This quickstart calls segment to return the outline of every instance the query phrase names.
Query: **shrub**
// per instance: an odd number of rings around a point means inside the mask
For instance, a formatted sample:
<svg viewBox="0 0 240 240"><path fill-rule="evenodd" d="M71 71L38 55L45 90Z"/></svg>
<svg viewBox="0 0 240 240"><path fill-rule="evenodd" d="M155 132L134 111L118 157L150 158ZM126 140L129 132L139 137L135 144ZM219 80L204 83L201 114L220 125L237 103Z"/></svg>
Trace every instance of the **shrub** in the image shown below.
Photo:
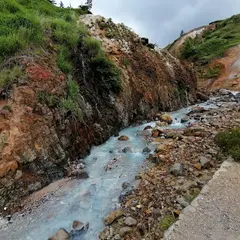
<svg viewBox="0 0 240 240"><path fill-rule="evenodd" d="M91 69L93 70L94 78L95 83L100 86L100 88L104 91L111 91L115 93L118 93L121 89L121 77L120 79L121 74L120 70L108 59L104 56L100 56L93 58L91 61Z"/></svg>
<svg viewBox="0 0 240 240"><path fill-rule="evenodd" d="M217 64L213 66L209 66L209 67L205 69L205 73L203 75L204 78L213 78L217 77L221 75L223 69L223 65L219 64Z"/></svg>
<svg viewBox="0 0 240 240"><path fill-rule="evenodd" d="M66 114L69 112L70 112L72 116L77 117L78 121L82 121L83 117L83 114L81 109L79 105L80 99L79 89L79 85L73 80L70 78L69 77L67 84L67 94L66 98L62 98L60 102L60 106L64 114Z"/></svg>
<svg viewBox="0 0 240 240"><path fill-rule="evenodd" d="M70 73L72 71L73 67L71 62L69 61L70 55L68 48L64 46L62 46L58 48L57 61L57 65L61 71L63 71L65 73Z"/></svg>
<svg viewBox="0 0 240 240"><path fill-rule="evenodd" d="M181 53L181 55L182 57L187 59L188 58L192 57L196 54L196 50L192 39L190 38L188 39L184 42L183 49Z"/></svg>
<svg viewBox="0 0 240 240"><path fill-rule="evenodd" d="M100 41L99 41L96 39L90 37L86 37L85 39L84 37L84 48L86 52L87 50L88 55L91 57L100 56L104 55L103 51L102 50Z"/></svg>
<svg viewBox="0 0 240 240"><path fill-rule="evenodd" d="M59 98L55 95L51 94L41 91L37 93L37 96L40 103L45 104L49 107L56 107L59 103Z"/></svg>
<svg viewBox="0 0 240 240"><path fill-rule="evenodd" d="M229 154L233 157L235 161L240 161L240 128L236 128L228 131L218 133L215 138L215 141L216 143L221 149L224 153Z"/></svg>
<svg viewBox="0 0 240 240"><path fill-rule="evenodd" d="M167 215L163 217L159 224L159 228L163 231L167 230L176 220L174 216L172 215Z"/></svg>
<svg viewBox="0 0 240 240"><path fill-rule="evenodd" d="M20 67L18 66L14 66L13 68L9 69L3 69L0 73L0 88L8 88L16 81L22 76L23 76L23 73Z"/></svg>

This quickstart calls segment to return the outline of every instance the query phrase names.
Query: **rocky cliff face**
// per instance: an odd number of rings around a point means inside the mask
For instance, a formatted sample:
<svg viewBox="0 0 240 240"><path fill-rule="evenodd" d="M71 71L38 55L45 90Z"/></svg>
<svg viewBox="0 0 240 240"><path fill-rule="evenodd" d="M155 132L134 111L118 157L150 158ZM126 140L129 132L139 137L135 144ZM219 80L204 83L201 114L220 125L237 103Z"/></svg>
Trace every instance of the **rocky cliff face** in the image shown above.
<svg viewBox="0 0 240 240"><path fill-rule="evenodd" d="M57 103L60 99L66 96L70 77L62 73L56 65L56 50L50 41L45 51L38 54L34 53L19 56L8 61L4 66L12 69L17 64L19 72L12 86L7 91L1 92L0 110L0 148L1 152L0 165L0 208L9 207L14 203L19 203L21 198L39 189L53 181L69 174L68 167L73 162L89 153L91 146L101 144L121 129L140 120L151 119L156 112L173 110L187 105L195 100L196 80L193 72L165 50L161 50L148 44L124 25L116 25L111 21L98 16L86 15L78 20L84 22L89 29L92 36L100 40L105 53L118 67L121 71L121 90L118 94L111 91L102 91L89 63L89 54L84 51L80 42L72 58L74 65L74 72L72 76L79 86L78 101L81 112L81 118L71 114L67 111L63 114Z"/></svg>

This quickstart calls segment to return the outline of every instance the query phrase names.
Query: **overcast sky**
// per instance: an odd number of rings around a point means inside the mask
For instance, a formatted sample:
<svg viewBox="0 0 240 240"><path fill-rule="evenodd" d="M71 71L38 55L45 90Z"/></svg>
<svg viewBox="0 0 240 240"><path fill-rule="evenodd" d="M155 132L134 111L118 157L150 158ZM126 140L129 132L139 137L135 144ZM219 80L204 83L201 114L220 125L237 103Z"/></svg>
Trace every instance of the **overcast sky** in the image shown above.
<svg viewBox="0 0 240 240"><path fill-rule="evenodd" d="M175 40L180 34L181 30L187 31L200 26L205 25L212 21L225 18L237 13L240 13L240 0L151 0L144 0L146 1L138 0L93 0L93 13L101 15L108 18L111 17L116 22L121 22L130 27L136 32L142 36L147 37L154 43L156 43L161 47L163 47ZM66 7L70 2L73 7L76 7L85 2L81 0L62 0Z"/></svg>

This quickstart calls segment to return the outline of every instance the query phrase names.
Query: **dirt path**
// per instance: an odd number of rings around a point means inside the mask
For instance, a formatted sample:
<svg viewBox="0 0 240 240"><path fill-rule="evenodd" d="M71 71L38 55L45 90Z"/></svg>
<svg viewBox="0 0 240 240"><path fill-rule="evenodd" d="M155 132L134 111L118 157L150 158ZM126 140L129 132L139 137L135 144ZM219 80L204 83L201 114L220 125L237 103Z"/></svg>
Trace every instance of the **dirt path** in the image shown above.
<svg viewBox="0 0 240 240"><path fill-rule="evenodd" d="M190 206L186 208L180 216L180 220L173 225L165 234L164 240L236 240L240 240L240 204L239 200L240 196L239 186L240 182L240 164L235 162L228 161L223 163L222 167L220 169L214 176L212 180L204 187L200 195L192 202Z"/></svg>

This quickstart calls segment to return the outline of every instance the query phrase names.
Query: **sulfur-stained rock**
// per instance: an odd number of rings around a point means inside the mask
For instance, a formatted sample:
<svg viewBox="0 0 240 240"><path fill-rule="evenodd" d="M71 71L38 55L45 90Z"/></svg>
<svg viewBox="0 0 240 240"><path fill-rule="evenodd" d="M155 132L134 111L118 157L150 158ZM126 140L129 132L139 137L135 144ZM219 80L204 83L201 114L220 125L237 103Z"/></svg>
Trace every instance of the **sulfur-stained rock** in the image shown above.
<svg viewBox="0 0 240 240"><path fill-rule="evenodd" d="M169 124L171 124L173 121L172 117L170 115L166 113L164 114L163 114L160 116L160 120Z"/></svg>

